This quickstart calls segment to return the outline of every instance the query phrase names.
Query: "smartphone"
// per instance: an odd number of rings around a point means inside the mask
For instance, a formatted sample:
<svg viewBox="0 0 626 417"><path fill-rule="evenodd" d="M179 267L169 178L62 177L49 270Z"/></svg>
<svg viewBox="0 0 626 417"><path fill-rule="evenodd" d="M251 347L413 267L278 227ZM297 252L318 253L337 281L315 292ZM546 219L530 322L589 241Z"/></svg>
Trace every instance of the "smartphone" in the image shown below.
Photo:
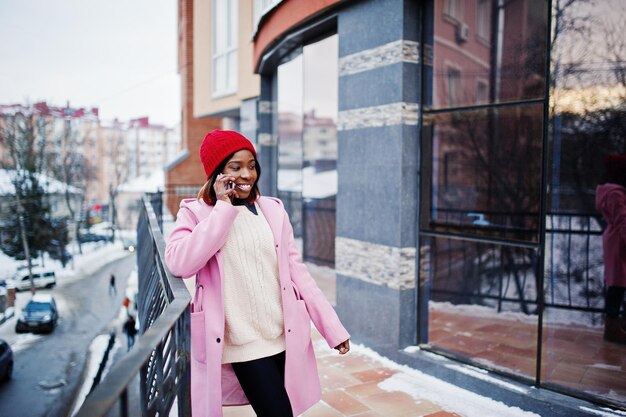
<svg viewBox="0 0 626 417"><path fill-rule="evenodd" d="M231 181L229 181L226 185L226 190L230 190L234 189L235 185L235 183Z"/></svg>

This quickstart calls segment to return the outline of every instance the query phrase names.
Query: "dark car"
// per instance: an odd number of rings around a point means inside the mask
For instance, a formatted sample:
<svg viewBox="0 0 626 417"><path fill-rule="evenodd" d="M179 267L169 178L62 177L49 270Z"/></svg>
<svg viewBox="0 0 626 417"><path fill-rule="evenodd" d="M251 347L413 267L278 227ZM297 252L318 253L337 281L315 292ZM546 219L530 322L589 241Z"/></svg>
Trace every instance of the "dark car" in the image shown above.
<svg viewBox="0 0 626 417"><path fill-rule="evenodd" d="M108 242L111 238L108 236L87 232L89 233L84 233L79 235L79 240L81 243L96 242Z"/></svg>
<svg viewBox="0 0 626 417"><path fill-rule="evenodd" d="M129 240L124 240L123 247L124 245L124 250L126 250L132 253L133 252L136 250L136 242Z"/></svg>
<svg viewBox="0 0 626 417"><path fill-rule="evenodd" d="M16 323L15 330L18 334L29 331L36 332L52 332L57 324L58 316L58 312L54 298L48 294L35 294L23 309L21 314L18 318Z"/></svg>
<svg viewBox="0 0 626 417"><path fill-rule="evenodd" d="M13 369L13 353L11 348L7 342L1 339L0 340L0 380L3 381L9 380L11 378Z"/></svg>

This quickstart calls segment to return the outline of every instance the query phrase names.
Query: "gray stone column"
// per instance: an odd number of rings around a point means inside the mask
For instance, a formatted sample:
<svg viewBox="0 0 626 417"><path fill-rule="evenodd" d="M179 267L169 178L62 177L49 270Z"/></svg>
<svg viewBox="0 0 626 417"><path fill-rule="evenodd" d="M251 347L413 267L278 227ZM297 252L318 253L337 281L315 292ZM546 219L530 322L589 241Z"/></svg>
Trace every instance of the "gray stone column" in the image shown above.
<svg viewBox="0 0 626 417"><path fill-rule="evenodd" d="M416 244L418 199L418 98L419 88L417 7L414 1L395 0L381 1L361 1L341 11L338 20L339 48L339 107L338 122L339 140L336 257L337 287L337 310L355 342L361 342L378 350L397 349L415 343L417 330L416 279Z"/></svg>

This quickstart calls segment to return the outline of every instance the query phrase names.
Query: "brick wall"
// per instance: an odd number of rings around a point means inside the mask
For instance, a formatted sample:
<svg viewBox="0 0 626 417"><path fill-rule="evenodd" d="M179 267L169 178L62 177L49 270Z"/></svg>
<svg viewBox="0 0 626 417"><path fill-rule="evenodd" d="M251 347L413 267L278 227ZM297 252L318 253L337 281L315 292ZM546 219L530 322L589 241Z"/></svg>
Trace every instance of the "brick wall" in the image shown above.
<svg viewBox="0 0 626 417"><path fill-rule="evenodd" d="M179 47L179 60L178 65L181 83L181 141L183 148L188 150L189 154L185 159L169 169L166 173L165 183L166 189L166 207L175 217L181 199L195 196L205 180L205 175L200 162L198 152L201 141L208 131L221 127L222 118L193 118L193 92L194 88L193 75L193 0L179 0L179 37L178 41ZM182 185L192 189L194 185L197 191L193 193L178 194L174 192L177 186Z"/></svg>

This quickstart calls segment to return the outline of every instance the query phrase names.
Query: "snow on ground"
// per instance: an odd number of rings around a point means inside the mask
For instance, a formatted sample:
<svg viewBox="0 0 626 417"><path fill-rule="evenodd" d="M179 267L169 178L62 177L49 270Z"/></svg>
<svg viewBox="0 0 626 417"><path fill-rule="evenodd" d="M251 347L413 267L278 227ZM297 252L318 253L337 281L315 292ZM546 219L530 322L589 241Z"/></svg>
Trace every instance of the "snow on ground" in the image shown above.
<svg viewBox="0 0 626 417"><path fill-rule="evenodd" d="M446 411L469 417L499 417L503 416L514 417L540 417L538 414L507 405L503 403L471 392L426 374L410 367L398 364L368 348L358 344L351 344L352 351L365 355L381 363L385 366L399 372L379 383L377 387L389 392L398 391L406 393L417 400L424 399L437 404Z"/></svg>
<svg viewBox="0 0 626 417"><path fill-rule="evenodd" d="M73 409L70 415L73 416L77 413L80 407L83 403L91 388L93 381L108 345L110 337L108 334L101 334L93 340L90 346L86 366L89 370L85 379L85 383L82 386L76 398ZM116 342L110 354L111 358L119 348L119 343ZM109 361L103 373L102 378L108 371L112 361Z"/></svg>

